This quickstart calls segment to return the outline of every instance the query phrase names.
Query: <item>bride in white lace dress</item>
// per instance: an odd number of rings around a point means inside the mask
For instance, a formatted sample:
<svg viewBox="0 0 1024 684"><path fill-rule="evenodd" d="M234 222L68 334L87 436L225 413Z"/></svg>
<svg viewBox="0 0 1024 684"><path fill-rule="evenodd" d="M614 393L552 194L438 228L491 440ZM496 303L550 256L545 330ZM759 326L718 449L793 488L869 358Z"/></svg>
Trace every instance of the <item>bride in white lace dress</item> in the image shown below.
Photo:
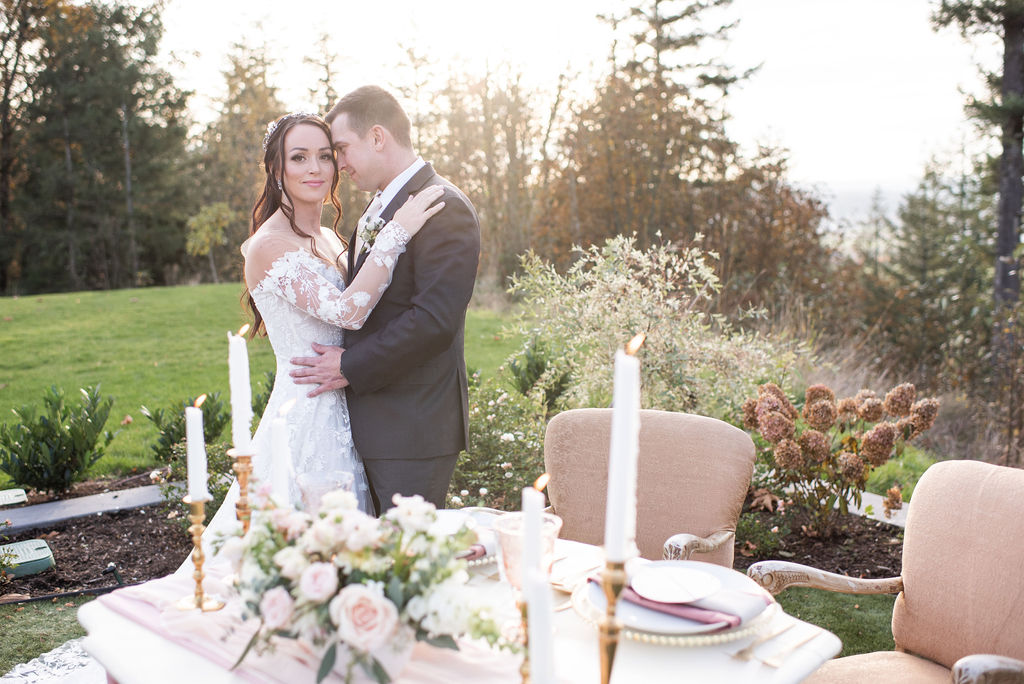
<svg viewBox="0 0 1024 684"><path fill-rule="evenodd" d="M432 215L443 209L443 202L431 206L443 193L440 187L427 189L410 199L374 237L367 260L352 283L345 287L344 258L346 246L334 230L320 226L322 206L329 197L340 215L335 192L339 180L327 125L318 115L292 114L277 119L264 140L267 181L253 212L251 236L242 246L249 303L255 319L254 334L264 328L278 362L274 387L253 440L253 475L259 482L269 483L272 460L283 456L270 450L270 426L287 402L295 402L286 414L291 460L290 503L300 503L300 494L294 476L307 472L342 470L354 473L355 491L363 511L374 514L363 467L352 442L345 391L326 392L310 399L307 387L295 384L289 374L291 358L308 354L311 344L341 345L343 329L359 329L389 284L395 264L409 240ZM236 527L235 508L239 490L235 482L204 534L204 543Z"/></svg>

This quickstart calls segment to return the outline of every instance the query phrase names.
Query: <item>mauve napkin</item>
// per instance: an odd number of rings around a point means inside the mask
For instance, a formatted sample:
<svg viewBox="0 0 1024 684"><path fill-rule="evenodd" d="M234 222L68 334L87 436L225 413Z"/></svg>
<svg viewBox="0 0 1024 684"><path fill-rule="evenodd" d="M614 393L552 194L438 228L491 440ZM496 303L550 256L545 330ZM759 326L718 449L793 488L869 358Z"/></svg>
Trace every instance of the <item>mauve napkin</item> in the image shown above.
<svg viewBox="0 0 1024 684"><path fill-rule="evenodd" d="M723 588L700 600L687 603L667 603L650 600L639 595L628 585L620 594L621 599L648 609L697 622L708 624L724 622L722 629L734 628L759 615L773 600L767 592L756 590L750 592ZM600 582L595 578L590 578L592 582Z"/></svg>

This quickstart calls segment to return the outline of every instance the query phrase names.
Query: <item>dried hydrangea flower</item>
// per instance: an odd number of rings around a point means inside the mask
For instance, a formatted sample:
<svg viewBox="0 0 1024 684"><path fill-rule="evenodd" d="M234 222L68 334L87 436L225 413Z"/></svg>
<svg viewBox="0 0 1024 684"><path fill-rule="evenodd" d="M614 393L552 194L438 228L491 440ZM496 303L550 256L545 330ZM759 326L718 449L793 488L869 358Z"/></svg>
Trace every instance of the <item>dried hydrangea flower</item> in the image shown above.
<svg viewBox="0 0 1024 684"><path fill-rule="evenodd" d="M877 467L889 460L898 435L896 425L885 421L875 426L863 436L860 453L870 464Z"/></svg>
<svg viewBox="0 0 1024 684"><path fill-rule="evenodd" d="M826 430L832 426L835 422L838 414L835 404L826 400L820 400L810 404L805 405L803 414L804 418L810 427L819 430Z"/></svg>
<svg viewBox="0 0 1024 684"><path fill-rule="evenodd" d="M808 387L805 392L805 405L809 405L821 400L825 400L834 404L836 400L833 390L823 384L815 384Z"/></svg>
<svg viewBox="0 0 1024 684"><path fill-rule="evenodd" d="M778 411L772 411L764 414L758 412L759 429L763 438L772 443L777 443L782 440L792 438L795 428L794 422Z"/></svg>
<svg viewBox="0 0 1024 684"><path fill-rule="evenodd" d="M869 422L876 422L882 419L884 412L883 402L877 398L871 397L861 402L858 412L859 417L863 420Z"/></svg>
<svg viewBox="0 0 1024 684"><path fill-rule="evenodd" d="M931 398L927 398L918 401L913 404L910 417L918 434L919 434L929 429L933 426L939 410L940 403L938 399Z"/></svg>
<svg viewBox="0 0 1024 684"><path fill-rule="evenodd" d="M859 406L863 404L866 400L876 398L877 394L872 390L864 388L858 391L854 398L858 405Z"/></svg>
<svg viewBox="0 0 1024 684"><path fill-rule="evenodd" d="M913 418L909 416L898 420L896 424L896 428L899 435L904 441L909 441L915 438L921 433L917 431Z"/></svg>
<svg viewBox="0 0 1024 684"><path fill-rule="evenodd" d="M860 457L853 453L849 452L844 452L838 455L838 469L841 476L846 480L853 483L859 482L864 479L864 464Z"/></svg>
<svg viewBox="0 0 1024 684"><path fill-rule="evenodd" d="M774 458L776 465L784 469L798 469L804 465L803 453L800 446L791 439L782 439L776 446L774 450Z"/></svg>
<svg viewBox="0 0 1024 684"><path fill-rule="evenodd" d="M886 395L884 402L884 409L889 415L899 417L904 417L908 415L914 402L916 394L916 387L911 383L902 383L889 391Z"/></svg>
<svg viewBox="0 0 1024 684"><path fill-rule="evenodd" d="M781 388L776 383L766 383L758 387L759 397L767 396L771 396L775 398L779 401L779 410L791 420L795 420L798 414L796 409Z"/></svg>
<svg viewBox="0 0 1024 684"><path fill-rule="evenodd" d="M895 485L886 491L886 498L883 502L884 512L886 518L891 518L895 510L901 509L903 504L901 488L897 485Z"/></svg>
<svg viewBox="0 0 1024 684"><path fill-rule="evenodd" d="M808 429L801 434L798 441L804 455L807 459L815 463L822 463L827 459L831 452L829 439L820 431L812 429Z"/></svg>
<svg viewBox="0 0 1024 684"><path fill-rule="evenodd" d="M847 423L853 423L858 417L858 401L854 398L849 397L839 400L837 404L838 420Z"/></svg>
<svg viewBox="0 0 1024 684"><path fill-rule="evenodd" d="M751 430L756 430L758 427L757 410L758 400L755 398L749 398L742 404L743 418L743 424L746 429Z"/></svg>

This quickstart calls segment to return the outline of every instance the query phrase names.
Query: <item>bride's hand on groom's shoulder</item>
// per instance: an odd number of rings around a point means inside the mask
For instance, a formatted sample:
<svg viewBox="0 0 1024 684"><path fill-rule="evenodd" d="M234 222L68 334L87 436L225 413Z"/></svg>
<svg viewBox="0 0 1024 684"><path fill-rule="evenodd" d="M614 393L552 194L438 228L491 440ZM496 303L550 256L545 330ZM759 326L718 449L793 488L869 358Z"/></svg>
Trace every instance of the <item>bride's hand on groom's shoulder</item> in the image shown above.
<svg viewBox="0 0 1024 684"><path fill-rule="evenodd" d="M296 384L314 384L318 386L306 395L311 398L328 391L339 390L345 388L349 383L340 370L340 359L344 349L340 347L321 345L313 342L312 349L318 356L292 358L291 363L299 367L290 371L290 375Z"/></svg>
<svg viewBox="0 0 1024 684"><path fill-rule="evenodd" d="M409 197L403 205L395 213L393 220L404 228L408 233L410 238L415 235L426 222L430 218L443 209L445 205L443 201L433 204L444 195L444 188L438 185L428 187Z"/></svg>

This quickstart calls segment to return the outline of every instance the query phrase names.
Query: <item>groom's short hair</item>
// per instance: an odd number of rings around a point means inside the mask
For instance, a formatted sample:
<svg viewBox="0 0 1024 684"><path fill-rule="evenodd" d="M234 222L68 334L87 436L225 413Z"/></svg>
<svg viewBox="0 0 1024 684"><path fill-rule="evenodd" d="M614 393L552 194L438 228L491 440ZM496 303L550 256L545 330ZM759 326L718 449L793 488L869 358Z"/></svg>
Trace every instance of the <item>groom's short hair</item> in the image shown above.
<svg viewBox="0 0 1024 684"><path fill-rule="evenodd" d="M348 115L348 126L362 138L373 125L381 125L391 133L399 144L412 149L410 120L395 97L379 86L367 85L352 91L341 98L330 111L325 118L329 125L334 119L343 113Z"/></svg>

